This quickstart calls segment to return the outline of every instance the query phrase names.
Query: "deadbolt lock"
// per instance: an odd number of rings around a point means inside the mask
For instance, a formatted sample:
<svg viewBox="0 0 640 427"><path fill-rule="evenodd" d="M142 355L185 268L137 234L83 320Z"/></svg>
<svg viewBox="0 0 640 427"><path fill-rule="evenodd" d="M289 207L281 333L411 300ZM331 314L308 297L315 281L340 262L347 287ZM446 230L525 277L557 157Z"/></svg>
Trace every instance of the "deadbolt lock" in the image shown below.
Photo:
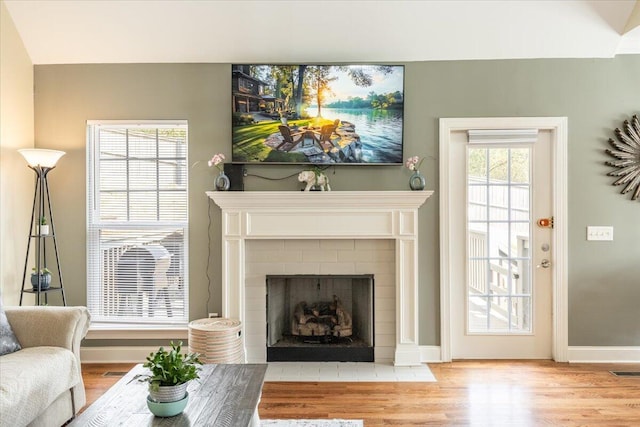
<svg viewBox="0 0 640 427"><path fill-rule="evenodd" d="M537 225L542 228L554 228L554 217L549 217L551 218L542 218L537 221Z"/></svg>

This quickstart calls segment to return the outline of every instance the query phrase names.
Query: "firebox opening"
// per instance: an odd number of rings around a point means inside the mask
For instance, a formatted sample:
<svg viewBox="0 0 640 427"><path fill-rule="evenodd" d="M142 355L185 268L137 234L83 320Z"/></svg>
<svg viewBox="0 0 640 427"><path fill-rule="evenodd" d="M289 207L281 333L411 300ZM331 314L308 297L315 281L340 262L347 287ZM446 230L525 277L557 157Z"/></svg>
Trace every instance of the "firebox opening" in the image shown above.
<svg viewBox="0 0 640 427"><path fill-rule="evenodd" d="M266 277L267 287L267 361L343 361L374 362L374 275L270 275Z"/></svg>

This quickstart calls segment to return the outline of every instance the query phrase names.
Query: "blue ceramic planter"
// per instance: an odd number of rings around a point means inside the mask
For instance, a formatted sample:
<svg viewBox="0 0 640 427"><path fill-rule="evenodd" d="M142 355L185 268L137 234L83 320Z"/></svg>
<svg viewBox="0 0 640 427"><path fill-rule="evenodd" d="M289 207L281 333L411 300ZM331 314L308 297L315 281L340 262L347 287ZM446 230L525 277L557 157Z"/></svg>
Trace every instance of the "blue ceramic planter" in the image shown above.
<svg viewBox="0 0 640 427"><path fill-rule="evenodd" d="M51 283L52 276L48 273L44 273L46 274L39 274L41 275L33 274L31 276L31 282L33 289L34 290L38 290L38 277L40 277L40 290L45 290L49 288Z"/></svg>
<svg viewBox="0 0 640 427"><path fill-rule="evenodd" d="M149 409L155 416L160 417L171 417L179 414L183 412L187 405L189 396L187 392L184 398L178 401L172 402L157 402L152 400L150 396L147 397L147 405Z"/></svg>

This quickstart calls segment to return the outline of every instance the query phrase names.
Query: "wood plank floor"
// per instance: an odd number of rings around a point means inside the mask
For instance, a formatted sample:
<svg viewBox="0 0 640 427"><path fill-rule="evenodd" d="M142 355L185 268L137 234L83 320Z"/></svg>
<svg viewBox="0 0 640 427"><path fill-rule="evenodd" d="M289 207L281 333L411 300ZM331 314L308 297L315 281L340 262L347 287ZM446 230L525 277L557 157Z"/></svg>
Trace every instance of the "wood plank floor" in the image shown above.
<svg viewBox="0 0 640 427"><path fill-rule="evenodd" d="M366 427L391 425L400 426L461 426L465 425L484 426L640 426L640 377L616 377L608 371L640 371L639 364L565 364L548 361L460 361L451 363L429 365L438 382L434 383L265 383L259 410L261 419L338 418L363 419ZM101 376L108 371L128 371L133 364L83 364L83 375L89 405L120 378Z"/></svg>

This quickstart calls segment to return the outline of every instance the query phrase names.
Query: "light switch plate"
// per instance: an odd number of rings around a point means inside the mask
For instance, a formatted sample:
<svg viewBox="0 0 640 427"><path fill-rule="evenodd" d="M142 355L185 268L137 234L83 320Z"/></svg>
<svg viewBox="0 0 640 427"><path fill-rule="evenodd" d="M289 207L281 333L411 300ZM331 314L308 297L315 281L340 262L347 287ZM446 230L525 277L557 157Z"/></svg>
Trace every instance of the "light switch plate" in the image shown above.
<svg viewBox="0 0 640 427"><path fill-rule="evenodd" d="M592 241L613 241L613 226L587 226L587 240Z"/></svg>

